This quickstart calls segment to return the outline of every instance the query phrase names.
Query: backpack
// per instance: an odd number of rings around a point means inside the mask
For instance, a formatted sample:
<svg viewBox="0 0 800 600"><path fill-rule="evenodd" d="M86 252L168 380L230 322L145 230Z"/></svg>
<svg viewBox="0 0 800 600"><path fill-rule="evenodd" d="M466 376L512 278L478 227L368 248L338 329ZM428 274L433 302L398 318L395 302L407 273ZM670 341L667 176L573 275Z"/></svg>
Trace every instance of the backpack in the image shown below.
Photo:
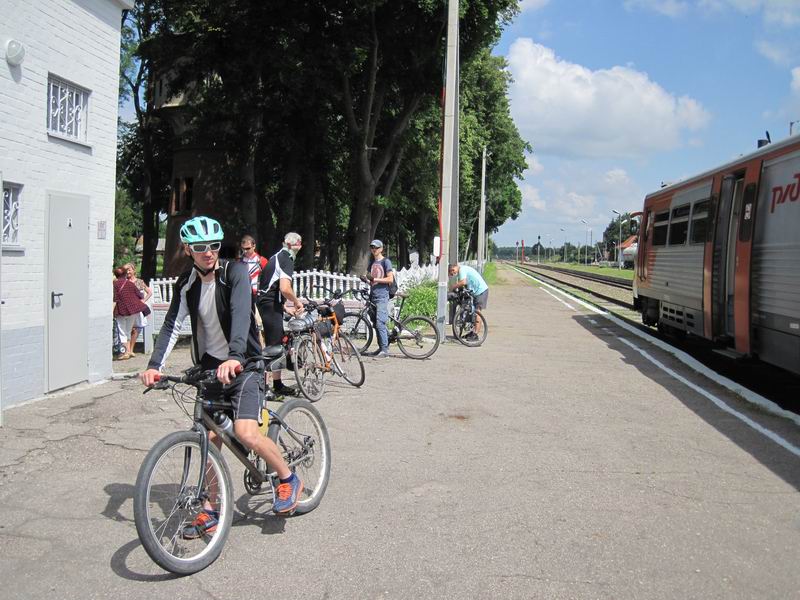
<svg viewBox="0 0 800 600"><path fill-rule="evenodd" d="M398 285L396 279L396 271L392 270L393 275L392 280L388 285L389 298L391 299L395 297L398 291ZM384 273L386 273L386 265L384 262Z"/></svg>

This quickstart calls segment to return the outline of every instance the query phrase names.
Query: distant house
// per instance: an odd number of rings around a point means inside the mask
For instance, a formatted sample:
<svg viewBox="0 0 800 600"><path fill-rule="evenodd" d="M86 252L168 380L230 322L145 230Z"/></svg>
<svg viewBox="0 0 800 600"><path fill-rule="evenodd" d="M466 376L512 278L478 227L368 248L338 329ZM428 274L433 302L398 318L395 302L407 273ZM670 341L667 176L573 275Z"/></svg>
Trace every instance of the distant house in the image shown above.
<svg viewBox="0 0 800 600"><path fill-rule="evenodd" d="M120 36L121 10L133 8L133 0L0 0L0 178L3 190L2 247L0 269L0 409L76 383L101 380L111 375L112 277Z"/></svg>
<svg viewBox="0 0 800 600"><path fill-rule="evenodd" d="M165 238L159 238L157 242L156 251L155 249L156 255L162 255L165 250ZM142 254L143 250L144 240L143 236L139 236L136 241L135 248L135 254Z"/></svg>

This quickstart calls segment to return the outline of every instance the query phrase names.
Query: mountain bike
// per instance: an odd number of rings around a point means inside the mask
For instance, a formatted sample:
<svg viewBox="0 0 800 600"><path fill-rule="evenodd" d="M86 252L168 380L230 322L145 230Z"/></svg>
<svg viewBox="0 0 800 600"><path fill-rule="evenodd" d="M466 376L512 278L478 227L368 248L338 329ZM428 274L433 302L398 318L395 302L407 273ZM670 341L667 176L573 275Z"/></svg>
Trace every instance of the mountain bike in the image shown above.
<svg viewBox="0 0 800 600"><path fill-rule="evenodd" d="M387 320L388 340L389 344L396 343L403 354L411 359L425 359L433 355L440 345L440 335L433 321L421 315L414 315L399 319L407 296L406 292L399 292L394 296L401 299L400 306L395 309L394 314L390 313ZM338 293L338 298L350 294L364 302L364 306L357 312L350 311L346 312L341 327L353 342L361 355L367 350L376 334L374 324L377 307L370 298L369 288L360 288Z"/></svg>
<svg viewBox="0 0 800 600"><path fill-rule="evenodd" d="M306 313L289 321L288 326L295 336L292 348L292 356L296 381L301 392L310 401L315 402L322 398L327 376L333 374L343 377L349 384L359 387L365 382L365 372L362 359L354 344L346 335L340 334L339 315L343 316L343 308L340 303L333 307L327 302L317 302L305 299Z"/></svg>
<svg viewBox="0 0 800 600"><path fill-rule="evenodd" d="M462 344L472 347L480 346L485 340L488 334L488 327L485 317L477 311L474 293L463 287L449 293L447 298L456 303L456 307L452 324L453 334Z"/></svg>
<svg viewBox="0 0 800 600"><path fill-rule="evenodd" d="M221 399L215 372L192 367L179 376L162 375L152 389L171 390L174 401L193 421L191 430L170 433L154 445L143 461L136 480L134 496L134 518L139 539L150 558L163 569L181 575L191 574L206 568L219 557L230 531L233 520L233 488L229 467L221 452L207 437L212 431L244 466L244 487L249 494L274 493L278 483L277 473L270 468L261 457L244 447L233 435L231 403ZM307 400L293 399L284 402L276 411L266 408L266 401L272 397L265 395L262 401L262 432L276 443L290 469L298 474L304 485L295 513L307 513L318 506L326 490L330 476L331 452L328 431L320 413ZM185 531L203 509L207 501L220 513L217 527L199 536L187 536ZM242 367L253 362L283 360L284 348L279 345L266 348L264 356L248 359ZM260 362L257 376L264 378L264 367ZM191 417L186 405L193 405Z"/></svg>
<svg viewBox="0 0 800 600"><path fill-rule="evenodd" d="M336 375L340 376L355 387L360 387L365 382L365 371L362 357L355 345L342 328L341 324L346 314L344 306L340 299L334 298L335 292L323 286L316 287L332 296L319 302L307 300L308 306L317 311L320 321L327 321L327 325L321 323L316 329L323 347L327 352L329 345L332 362L332 372Z"/></svg>

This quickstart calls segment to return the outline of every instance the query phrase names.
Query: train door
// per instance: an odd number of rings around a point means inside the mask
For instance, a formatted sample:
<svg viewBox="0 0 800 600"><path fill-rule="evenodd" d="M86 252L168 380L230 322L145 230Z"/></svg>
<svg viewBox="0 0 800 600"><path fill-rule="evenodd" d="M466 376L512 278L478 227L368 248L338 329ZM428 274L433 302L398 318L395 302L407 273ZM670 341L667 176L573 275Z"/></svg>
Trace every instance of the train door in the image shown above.
<svg viewBox="0 0 800 600"><path fill-rule="evenodd" d="M733 175L723 177L717 210L716 227L714 239L712 275L712 307L713 337L733 339L735 334L734 295L735 289L736 243L744 184L744 173Z"/></svg>

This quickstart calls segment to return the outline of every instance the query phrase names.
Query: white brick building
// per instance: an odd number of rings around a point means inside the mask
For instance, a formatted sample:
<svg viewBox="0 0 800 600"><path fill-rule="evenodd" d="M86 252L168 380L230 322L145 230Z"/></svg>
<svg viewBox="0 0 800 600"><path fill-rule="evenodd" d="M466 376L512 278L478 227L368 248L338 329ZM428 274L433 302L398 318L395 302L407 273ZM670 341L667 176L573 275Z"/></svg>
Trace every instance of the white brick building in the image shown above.
<svg viewBox="0 0 800 600"><path fill-rule="evenodd" d="M132 6L132 0L0 0L0 178L3 182L3 229L0 279L0 407L4 408L78 382L102 380L111 373L112 277L119 52L121 11Z"/></svg>

